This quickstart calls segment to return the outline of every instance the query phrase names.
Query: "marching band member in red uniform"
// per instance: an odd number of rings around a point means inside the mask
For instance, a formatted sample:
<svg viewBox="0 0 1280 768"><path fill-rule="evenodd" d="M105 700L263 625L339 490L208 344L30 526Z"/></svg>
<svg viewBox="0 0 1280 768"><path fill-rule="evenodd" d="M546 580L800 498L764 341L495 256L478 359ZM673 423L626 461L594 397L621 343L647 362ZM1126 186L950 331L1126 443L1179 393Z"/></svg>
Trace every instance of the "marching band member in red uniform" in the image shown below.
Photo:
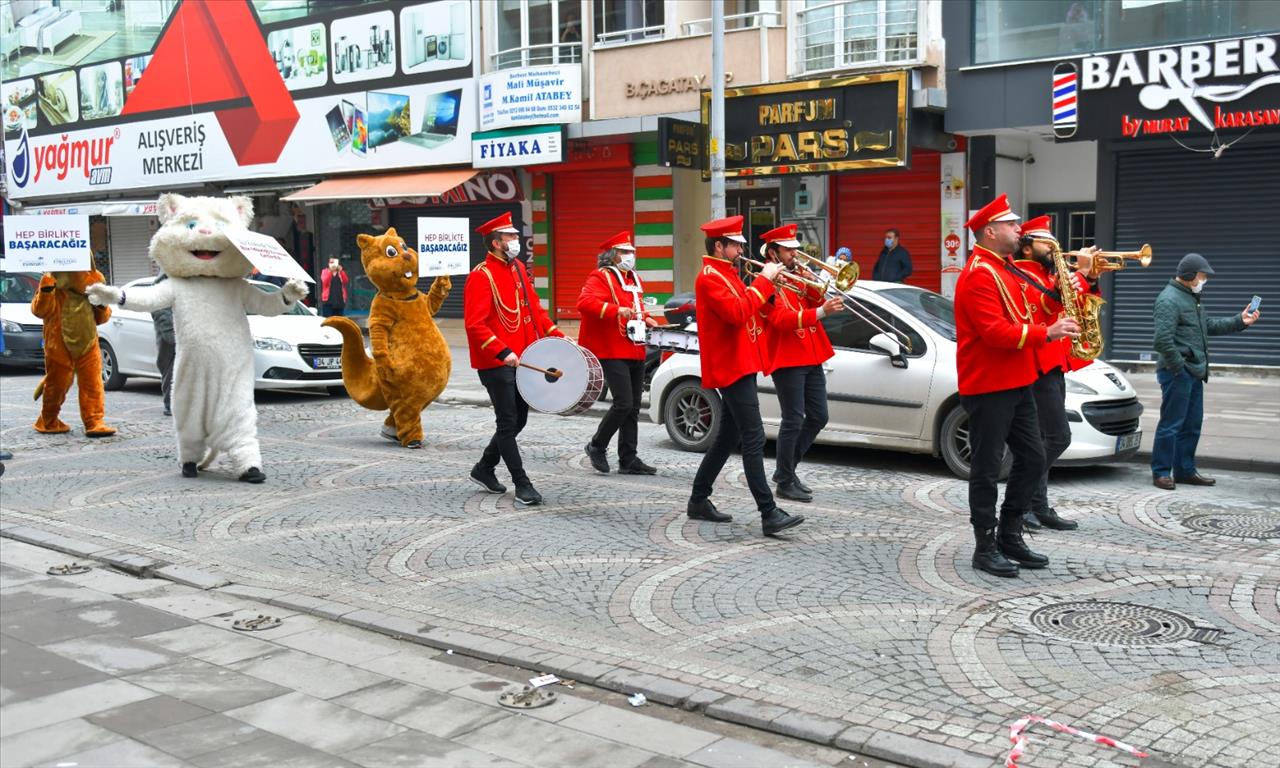
<svg viewBox="0 0 1280 768"><path fill-rule="evenodd" d="M760 310L767 323L764 335L766 347L766 374L772 377L781 409L781 422L776 443L776 466L773 479L777 484L777 495L782 498L805 503L812 501L812 491L796 475L796 467L828 421L826 380L822 365L835 354L821 321L826 315L844 310L844 302L838 298L826 299L818 289L806 286L802 295L788 289L778 289ZM812 279L818 279L796 264L797 224L786 224L762 234L764 261L780 263L788 272L800 272Z"/></svg>
<svg viewBox="0 0 1280 768"><path fill-rule="evenodd" d="M1022 516L1029 506L1045 462L1031 385L1037 377L1033 350L1057 339L1079 335L1076 322L1065 317L1048 326L1039 323L1015 272L1012 257L1019 241L1018 217L1010 210L1006 196L1002 194L966 222L978 242L956 285L957 366L961 404L969 418L970 459L969 507L976 540L973 567L998 576L1016 577L1019 567L1038 568L1048 565L1048 558L1029 549L1022 537ZM1013 453L1013 466L996 528L997 482L1005 444Z"/></svg>
<svg viewBox="0 0 1280 768"><path fill-rule="evenodd" d="M471 471L470 478L490 493L504 493L507 489L496 480L495 469L500 458L505 463L516 489L516 503L526 506L540 504L542 499L525 472L516 439L527 422L528 406L516 388L516 368L526 347L542 336L565 336L551 321L540 302L524 264L519 260L520 238L509 212L481 225L476 231L483 235L487 250L486 259L472 270L467 279L464 294L464 322L470 350L470 359L488 393L495 410L496 430L480 460Z"/></svg>
<svg viewBox="0 0 1280 768"><path fill-rule="evenodd" d="M1038 377L1032 386L1045 457L1045 468L1029 509L1024 516L1024 527L1031 530L1046 527L1057 530L1076 530L1079 523L1060 517L1048 503L1047 490L1049 469L1071 443L1071 434L1065 407L1065 373L1085 367L1091 363L1073 356L1070 338L1063 338L1034 349ZM1050 323L1062 316L1057 274L1051 250L1059 245L1050 228L1050 217L1046 215L1029 220L1021 226L1020 257L1014 264L1024 274L1024 292L1043 323ZM1098 292L1096 280L1089 281L1095 247L1077 253L1077 269L1073 274L1075 289L1082 302L1085 295Z"/></svg>
<svg viewBox="0 0 1280 768"><path fill-rule="evenodd" d="M759 407L755 375L765 368L760 310L774 293L774 281L782 268L780 264L767 264L749 286L743 284L732 264L743 252L742 215L705 223L701 228L706 235L704 264L694 284L703 387L718 390L722 403L722 422L713 444L705 454L697 472L687 510L689 518L719 522L730 521L732 516L719 512L710 500L714 482L735 447L741 446L743 466L752 495L761 514L763 533L769 536L803 523L803 516L792 516L777 507L764 472L763 453L765 438Z"/></svg>
<svg viewBox="0 0 1280 768"><path fill-rule="evenodd" d="M594 353L600 361L604 376L612 396L612 406L603 417L595 434L584 448L593 468L602 473L609 473L610 469L606 454L609 441L618 433L619 474L652 475L657 470L638 459L638 421L643 390L645 349L643 329L658 323L644 311L642 284L636 270L636 251L629 232L623 231L601 244L597 269L589 275L581 290L577 305L580 316L579 344ZM628 338L628 326L632 320L633 334L638 340Z"/></svg>

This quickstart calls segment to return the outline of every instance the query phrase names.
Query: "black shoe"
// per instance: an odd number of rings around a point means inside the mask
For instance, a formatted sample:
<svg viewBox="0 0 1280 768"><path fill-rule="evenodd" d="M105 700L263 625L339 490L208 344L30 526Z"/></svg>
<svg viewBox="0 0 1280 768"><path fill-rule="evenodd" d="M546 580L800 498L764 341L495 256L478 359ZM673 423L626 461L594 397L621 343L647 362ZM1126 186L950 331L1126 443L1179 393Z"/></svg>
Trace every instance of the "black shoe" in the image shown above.
<svg viewBox="0 0 1280 768"><path fill-rule="evenodd" d="M1043 568L1049 564L1049 558L1030 549L1025 542L1022 535L1022 514L1001 520L997 541L998 550L1006 558L1015 562L1021 567L1032 569Z"/></svg>
<svg viewBox="0 0 1280 768"><path fill-rule="evenodd" d="M1204 477L1198 473L1185 477L1176 477L1174 482L1188 485L1209 487L1216 485L1216 480L1211 478Z"/></svg>
<svg viewBox="0 0 1280 768"><path fill-rule="evenodd" d="M194 478L198 476L198 468L196 462L187 462L182 464L181 469L182 476L188 478Z"/></svg>
<svg viewBox="0 0 1280 768"><path fill-rule="evenodd" d="M997 545L994 530L975 531L976 546L972 561L973 568L1001 577L1016 577L1020 571L1018 565L1006 558Z"/></svg>
<svg viewBox="0 0 1280 768"><path fill-rule="evenodd" d="M1079 525L1076 521L1065 519L1059 516L1055 509L1051 507L1045 512L1036 512L1034 516L1028 516L1024 517L1024 526L1031 530L1036 529L1026 525L1034 518L1038 520L1037 529L1041 526L1054 530L1065 531L1078 529Z"/></svg>
<svg viewBox="0 0 1280 768"><path fill-rule="evenodd" d="M172 412L170 408L166 407L167 408L164 408L162 412L164 416L172 416Z"/></svg>
<svg viewBox="0 0 1280 768"><path fill-rule="evenodd" d="M470 473L470 479L489 493L501 494L506 492L506 487L498 482L493 468L488 468L478 464L473 467Z"/></svg>
<svg viewBox="0 0 1280 768"><path fill-rule="evenodd" d="M543 500L541 495L535 490L531 484L525 484L516 486L515 497L516 503L525 506L532 506L541 504Z"/></svg>
<svg viewBox="0 0 1280 768"><path fill-rule="evenodd" d="M646 464L640 459L636 458L629 462L620 465L619 474L638 475L654 475L658 472L655 468Z"/></svg>
<svg viewBox="0 0 1280 768"><path fill-rule="evenodd" d="M708 499L698 503L690 502L687 507L687 516L692 519L703 520L713 522L730 522L733 516L719 512L711 501Z"/></svg>
<svg viewBox="0 0 1280 768"><path fill-rule="evenodd" d="M777 485L777 496L784 499L800 502L808 503L812 501L812 494L803 491L795 481Z"/></svg>
<svg viewBox="0 0 1280 768"><path fill-rule="evenodd" d="M421 440L410 440L405 446L406 448L411 449L421 449L425 446Z"/></svg>
<svg viewBox="0 0 1280 768"><path fill-rule="evenodd" d="M584 451L588 457L593 468L598 472L605 474L610 473L610 466L607 460L606 454L604 449L595 449L590 442L585 447Z"/></svg>
<svg viewBox="0 0 1280 768"><path fill-rule="evenodd" d="M811 487L808 486L804 483L797 477L792 479L792 484L797 488L807 494L812 495L813 491Z"/></svg>
<svg viewBox="0 0 1280 768"><path fill-rule="evenodd" d="M804 517L800 515L791 515L780 509L776 508L770 512L762 515L762 528L764 535L771 536L804 523Z"/></svg>
<svg viewBox="0 0 1280 768"><path fill-rule="evenodd" d="M1027 512L1023 516L1023 526L1024 530L1039 530L1043 527L1033 512Z"/></svg>
<svg viewBox="0 0 1280 768"><path fill-rule="evenodd" d="M13 455L10 451L0 450L0 461L10 461L13 457Z"/></svg>
<svg viewBox="0 0 1280 768"><path fill-rule="evenodd" d="M251 467L242 474L238 479L241 481L253 484L260 484L264 482L266 478L265 473L260 469L256 467Z"/></svg>

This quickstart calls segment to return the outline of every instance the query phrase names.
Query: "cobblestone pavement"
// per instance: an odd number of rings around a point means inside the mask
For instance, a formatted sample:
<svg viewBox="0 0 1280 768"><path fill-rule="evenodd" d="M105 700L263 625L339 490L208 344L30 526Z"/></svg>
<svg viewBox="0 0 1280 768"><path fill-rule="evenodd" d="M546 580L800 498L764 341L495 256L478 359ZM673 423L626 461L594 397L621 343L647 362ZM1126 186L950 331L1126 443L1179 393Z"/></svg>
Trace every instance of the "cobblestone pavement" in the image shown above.
<svg viewBox="0 0 1280 768"><path fill-rule="evenodd" d="M491 412L481 408L435 405L426 413L427 449L407 452L375 436L381 417L344 400L264 394L259 410L268 483L249 487L217 471L191 482L180 478L168 423L150 384L108 395L107 414L122 434L107 440L33 434L32 377L0 378L2 444L17 454L2 482L5 520L67 535L90 536L167 561L221 570L241 582L318 595L583 660L634 670L762 703L755 716L776 726L797 711L997 757L1006 749L1008 724L1025 713L1041 714L1127 741L1184 765L1270 764L1280 749L1280 479L1220 471L1218 487L1157 491L1140 465L1076 470L1056 474L1053 495L1060 513L1082 520L1081 532L1038 535L1032 545L1053 557L1051 568L1008 581L972 572L965 486L929 459L825 450L803 471L818 500L802 507L809 521L786 540L762 539L739 466L731 462L713 498L737 517L730 526L688 521L682 513L698 456L674 451L659 427L641 424L641 456L662 469L657 477L596 476L581 453L595 419L533 415L522 442L528 467L548 506L518 510L511 497L480 494L465 478L490 430ZM1117 753L1063 736L1034 734L1027 766L1115 765Z"/></svg>

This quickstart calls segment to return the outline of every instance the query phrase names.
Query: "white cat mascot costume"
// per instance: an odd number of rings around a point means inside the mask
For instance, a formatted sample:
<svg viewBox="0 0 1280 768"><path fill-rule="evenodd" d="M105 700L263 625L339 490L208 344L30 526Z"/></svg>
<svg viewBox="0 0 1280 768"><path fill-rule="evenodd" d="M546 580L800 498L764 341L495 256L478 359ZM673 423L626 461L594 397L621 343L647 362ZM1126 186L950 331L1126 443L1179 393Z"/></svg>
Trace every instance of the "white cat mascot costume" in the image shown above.
<svg viewBox="0 0 1280 768"><path fill-rule="evenodd" d="M172 306L176 340L176 357L172 388L172 403L183 475L193 478L220 453L226 454L240 480L260 484L265 478L255 424L253 342L246 313L275 316L288 310L309 291L303 281L289 280L279 292L266 293L246 281L253 267L224 234L229 229L247 229L252 219L252 202L247 198L186 197L167 193L158 200L160 227L151 241L150 254L170 278L155 285L127 290L101 284L88 287L90 302L149 312Z"/></svg>

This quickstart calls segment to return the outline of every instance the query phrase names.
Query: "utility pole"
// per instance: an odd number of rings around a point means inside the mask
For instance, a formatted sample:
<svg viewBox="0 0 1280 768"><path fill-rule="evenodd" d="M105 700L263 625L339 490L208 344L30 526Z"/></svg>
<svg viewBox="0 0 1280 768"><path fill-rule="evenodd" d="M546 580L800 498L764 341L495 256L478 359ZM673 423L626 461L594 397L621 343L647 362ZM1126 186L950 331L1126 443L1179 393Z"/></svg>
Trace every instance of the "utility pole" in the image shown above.
<svg viewBox="0 0 1280 768"><path fill-rule="evenodd" d="M713 219L724 218L726 213L724 131L724 101L725 79L724 52L724 0L712 0L712 76L710 118L710 138L711 214Z"/></svg>

